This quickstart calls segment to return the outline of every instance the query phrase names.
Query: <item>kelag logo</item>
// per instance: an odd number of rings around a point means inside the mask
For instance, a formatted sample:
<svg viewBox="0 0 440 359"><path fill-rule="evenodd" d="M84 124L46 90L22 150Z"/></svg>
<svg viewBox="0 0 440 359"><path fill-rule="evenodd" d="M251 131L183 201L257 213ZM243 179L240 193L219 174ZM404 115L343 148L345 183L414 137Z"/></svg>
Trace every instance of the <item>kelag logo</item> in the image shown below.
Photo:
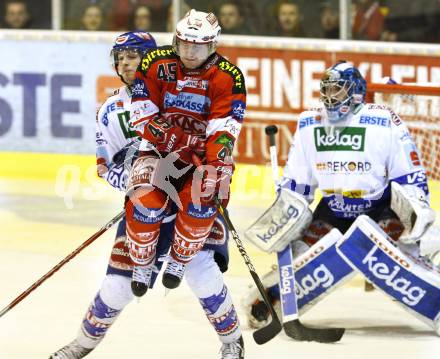
<svg viewBox="0 0 440 359"><path fill-rule="evenodd" d="M323 127L318 127L314 129L314 133L315 145L318 152L327 151L364 151L365 136L366 128L351 127L347 127L342 130L340 129L335 129L334 135L328 135Z"/></svg>
<svg viewBox="0 0 440 359"><path fill-rule="evenodd" d="M287 224L292 217L294 218L298 216L298 209L293 206L294 205L289 205L286 212L281 212L282 216L278 219L277 218L278 222L275 221L275 219L271 219L270 226L267 230L263 235L257 233L257 237L262 241L266 243L275 235Z"/></svg>

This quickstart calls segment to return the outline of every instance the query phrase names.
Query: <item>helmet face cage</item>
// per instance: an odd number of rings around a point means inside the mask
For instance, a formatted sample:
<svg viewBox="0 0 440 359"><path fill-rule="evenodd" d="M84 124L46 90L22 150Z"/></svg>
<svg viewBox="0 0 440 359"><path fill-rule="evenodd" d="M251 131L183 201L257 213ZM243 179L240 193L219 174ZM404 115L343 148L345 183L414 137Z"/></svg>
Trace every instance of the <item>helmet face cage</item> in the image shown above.
<svg viewBox="0 0 440 359"><path fill-rule="evenodd" d="M363 103L366 92L366 82L365 80L357 69L348 63L343 62L337 64L326 70L320 84L320 99L323 103L329 116L331 122L342 120L354 107L357 104Z"/></svg>
<svg viewBox="0 0 440 359"><path fill-rule="evenodd" d="M113 67L118 74L119 75L118 71L119 59L119 54L126 52L138 55L141 58L144 53L142 49L129 46L125 47L119 47L116 49L112 49L110 56L112 64Z"/></svg>
<svg viewBox="0 0 440 359"><path fill-rule="evenodd" d="M354 84L346 80L332 80L322 80L320 86L321 101L322 101L327 109L336 108L343 105L348 103L351 100L353 91Z"/></svg>

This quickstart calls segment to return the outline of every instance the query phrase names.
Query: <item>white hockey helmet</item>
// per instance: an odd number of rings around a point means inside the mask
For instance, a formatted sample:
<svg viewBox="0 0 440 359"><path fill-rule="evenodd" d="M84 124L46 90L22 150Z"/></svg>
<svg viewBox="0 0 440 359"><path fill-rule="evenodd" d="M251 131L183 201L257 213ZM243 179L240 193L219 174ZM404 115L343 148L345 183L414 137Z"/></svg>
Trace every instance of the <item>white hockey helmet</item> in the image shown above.
<svg viewBox="0 0 440 359"><path fill-rule="evenodd" d="M221 29L216 16L212 13L201 12L194 9L192 9L177 23L175 36L179 39L187 42L191 42L200 44L204 44L213 42L217 42L218 36L220 35Z"/></svg>
<svg viewBox="0 0 440 359"><path fill-rule="evenodd" d="M191 9L177 24L173 41L173 45L177 54L181 56L179 45L181 41L188 44L207 45L209 46L200 46L200 50L205 47L207 50L200 52L200 57L205 57L205 59L215 52L218 38L221 32L221 28L216 17L212 12L208 13Z"/></svg>

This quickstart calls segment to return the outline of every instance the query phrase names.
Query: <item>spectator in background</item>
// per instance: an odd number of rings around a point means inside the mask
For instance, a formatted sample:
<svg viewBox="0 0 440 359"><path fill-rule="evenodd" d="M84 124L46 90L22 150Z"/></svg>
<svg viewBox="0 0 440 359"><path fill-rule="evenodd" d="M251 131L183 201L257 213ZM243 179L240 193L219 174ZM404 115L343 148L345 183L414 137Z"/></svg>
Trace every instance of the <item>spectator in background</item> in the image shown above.
<svg viewBox="0 0 440 359"><path fill-rule="evenodd" d="M440 29L439 25L440 21L440 0L429 0L429 6L425 10L426 17L427 27L426 31L427 35L424 40L431 43L440 43Z"/></svg>
<svg viewBox="0 0 440 359"><path fill-rule="evenodd" d="M360 40L379 40L384 26L384 17L380 9L379 2L372 0L358 0L356 6L356 10L352 29L353 33L353 38Z"/></svg>
<svg viewBox="0 0 440 359"><path fill-rule="evenodd" d="M218 12L218 17L221 28L222 34L241 34L246 35L250 34L250 29L246 26L243 15L239 6L236 2L232 1L226 1L220 5Z"/></svg>
<svg viewBox="0 0 440 359"><path fill-rule="evenodd" d="M168 6L167 14L166 31L169 32L174 32L176 24L174 22L174 8L172 3ZM191 8L187 3L182 0L181 3L181 13L179 17L180 20Z"/></svg>
<svg viewBox="0 0 440 359"><path fill-rule="evenodd" d="M4 23L2 27L12 29L26 29L30 27L31 20L31 16L27 7L27 5L24 1L16 0L12 0L10 1L6 1L4 9Z"/></svg>
<svg viewBox="0 0 440 359"><path fill-rule="evenodd" d="M125 31L130 28L135 24L131 23L132 17L136 9L143 5L147 6L150 11L151 26L151 30L156 31L164 31L166 26L166 9L172 2L172 0L113 0L113 4L110 6L111 10L111 16L110 29L117 31Z"/></svg>
<svg viewBox="0 0 440 359"><path fill-rule="evenodd" d="M421 0L415 1L405 0L401 0L397 3L394 1L389 1L386 3L389 13L385 20L384 30L380 38L384 41L426 42L438 42L439 27L438 19L439 21L438 13L440 9L438 0Z"/></svg>
<svg viewBox="0 0 440 359"><path fill-rule="evenodd" d="M323 2L321 10L321 15L320 20L322 31L321 37L325 38L334 39L339 39L339 10L336 5L329 2Z"/></svg>
<svg viewBox="0 0 440 359"><path fill-rule="evenodd" d="M82 18L82 30L92 31L96 31L103 30L103 22L104 20L102 8L97 5L88 5L84 10Z"/></svg>
<svg viewBox="0 0 440 359"><path fill-rule="evenodd" d="M276 10L276 20L277 20L273 34L273 35L277 36L290 37L304 37L305 35L302 26L302 17L301 10L297 2L289 0L279 0L275 8Z"/></svg>
<svg viewBox="0 0 440 359"><path fill-rule="evenodd" d="M63 0L63 29L76 30L83 28L82 17L83 19L84 9L91 5L96 5L100 7L102 11L106 16L103 20L103 24L106 24L103 27L107 29L107 25L109 22L107 18L108 13L107 9L111 9L112 3L113 5L113 0Z"/></svg>
<svg viewBox="0 0 440 359"><path fill-rule="evenodd" d="M151 18L152 14L150 8L146 5L138 5L135 9L132 15L131 26L132 27L128 30L134 30L147 32L151 31L152 27L152 22Z"/></svg>

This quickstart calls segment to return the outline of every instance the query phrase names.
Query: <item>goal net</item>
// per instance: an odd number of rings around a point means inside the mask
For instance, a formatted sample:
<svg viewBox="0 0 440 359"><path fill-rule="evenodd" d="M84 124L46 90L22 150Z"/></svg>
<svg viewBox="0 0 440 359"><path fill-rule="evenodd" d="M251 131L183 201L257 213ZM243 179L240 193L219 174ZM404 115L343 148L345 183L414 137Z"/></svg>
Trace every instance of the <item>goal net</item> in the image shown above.
<svg viewBox="0 0 440 359"><path fill-rule="evenodd" d="M429 179L440 181L440 87L409 85L369 84L367 88L367 101L389 106L400 116L407 126L420 152L422 162L426 169Z"/></svg>

